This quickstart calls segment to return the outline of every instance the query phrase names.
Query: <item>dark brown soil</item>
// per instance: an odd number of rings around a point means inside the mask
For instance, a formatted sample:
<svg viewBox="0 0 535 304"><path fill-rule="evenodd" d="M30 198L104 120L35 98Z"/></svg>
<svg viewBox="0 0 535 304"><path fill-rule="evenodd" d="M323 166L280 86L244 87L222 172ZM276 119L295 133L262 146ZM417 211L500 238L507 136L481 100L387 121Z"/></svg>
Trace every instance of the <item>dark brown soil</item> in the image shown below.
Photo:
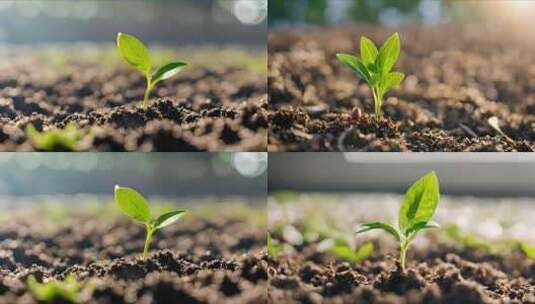
<svg viewBox="0 0 535 304"><path fill-rule="evenodd" d="M383 119L377 123L373 117L372 98L367 85L336 59L335 53L357 53L360 36L365 35L379 44L394 30L367 26L356 26L351 28L288 30L271 32L269 36L269 74L268 78L270 115L268 147L269 151L336 151L345 150L368 151L533 151L535 144L535 47L531 40L513 35L502 29L488 27L484 29L467 26L458 29L450 27L425 27L400 29L402 52L396 69L405 72L406 78L402 84L388 93L383 106ZM503 131L511 140L500 136L488 125L488 117L497 116Z"/></svg>
<svg viewBox="0 0 535 304"><path fill-rule="evenodd" d="M391 254L395 254L396 247L382 248L378 239L375 253L368 259L358 264L351 264L337 260L330 253L318 252L316 244L305 244L297 249L298 253L286 256L280 256L272 260L269 269L269 300L275 303L390 303L394 304L425 303L449 304L454 303L535 303L535 262L527 259L519 251L507 256L494 255L474 250L437 242L427 248L410 250L407 271L402 271Z"/></svg>
<svg viewBox="0 0 535 304"><path fill-rule="evenodd" d="M25 126L31 122L38 130L60 128L73 121L90 138L79 145L78 150L126 151L214 151L225 150L248 151L265 151L267 138L267 104L265 76L241 68L230 66L211 69L192 65L175 78L160 83L153 92L151 106L144 110L141 105L146 82L139 73L123 64L92 64L81 61L69 66L71 73L58 72L52 76L42 71L40 64L14 64L3 67L0 73L0 151L29 150L35 149L26 137ZM34 62L29 57L27 62Z"/></svg>
<svg viewBox="0 0 535 304"><path fill-rule="evenodd" d="M236 220L208 220L196 219L175 224L156 233L150 256L146 261L140 260L144 239L144 228L123 218L116 220L92 219L88 217L80 217L53 233L47 232L36 219L12 223L0 229L0 303L37 303L24 284L30 274L39 280L62 279L71 273L88 288L88 294L82 293L81 303L266 303L267 262L263 252L265 245L265 229L257 225Z"/></svg>

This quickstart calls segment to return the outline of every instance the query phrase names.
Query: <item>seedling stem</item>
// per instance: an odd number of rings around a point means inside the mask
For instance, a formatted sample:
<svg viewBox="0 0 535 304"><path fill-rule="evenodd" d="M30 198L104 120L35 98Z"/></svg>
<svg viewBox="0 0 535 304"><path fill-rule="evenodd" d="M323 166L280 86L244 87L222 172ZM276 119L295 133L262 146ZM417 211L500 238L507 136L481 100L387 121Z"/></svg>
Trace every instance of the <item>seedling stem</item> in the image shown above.
<svg viewBox="0 0 535 304"><path fill-rule="evenodd" d="M379 222L371 222L363 224L357 232L357 234L377 229L383 230L395 238L400 244L399 262L403 271L406 269L406 255L411 242L420 230L436 228L441 227L436 223L431 221L439 202L440 195L438 178L434 172L430 172L418 180L408 189L398 214L398 228L387 223Z"/></svg>
<svg viewBox="0 0 535 304"><path fill-rule="evenodd" d="M406 254L410 243L405 240L403 240L400 245L400 263L403 271L405 271L406 267Z"/></svg>
<svg viewBox="0 0 535 304"><path fill-rule="evenodd" d="M146 239L144 247L142 259L145 261L148 255L148 252L152 238L154 231L152 227L149 226L151 225L146 225L147 227L147 232Z"/></svg>
<svg viewBox="0 0 535 304"><path fill-rule="evenodd" d="M372 88L372 90L374 101L374 106L375 116L376 120L379 120L381 116L381 109L382 101L378 93L375 88Z"/></svg>
<svg viewBox="0 0 535 304"><path fill-rule="evenodd" d="M153 87L151 84L152 78L149 73L148 75L147 73L146 78L147 82L147 86L144 95L143 103L143 107L144 109L148 108L149 104L149 96L153 88Z"/></svg>

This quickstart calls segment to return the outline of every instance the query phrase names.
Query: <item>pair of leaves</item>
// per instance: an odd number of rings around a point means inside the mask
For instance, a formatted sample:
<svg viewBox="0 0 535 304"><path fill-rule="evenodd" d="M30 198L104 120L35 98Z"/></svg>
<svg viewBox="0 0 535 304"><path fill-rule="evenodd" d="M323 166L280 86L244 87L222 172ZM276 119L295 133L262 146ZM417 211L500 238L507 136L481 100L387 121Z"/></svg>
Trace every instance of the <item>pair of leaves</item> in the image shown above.
<svg viewBox="0 0 535 304"><path fill-rule="evenodd" d="M26 136L32 143L35 148L44 151L73 151L77 150L79 142L84 138L85 134L72 123L68 123L63 129L53 129L41 132L39 132L31 123L26 126Z"/></svg>
<svg viewBox="0 0 535 304"><path fill-rule="evenodd" d="M359 263L367 258L373 254L375 247L372 242L367 242L363 244L355 251L353 249L349 244L344 244L336 245L329 250L339 258L346 261L354 263Z"/></svg>
<svg viewBox="0 0 535 304"><path fill-rule="evenodd" d="M153 231L155 231L171 224L177 221L185 214L186 210L181 210L168 212L161 215L155 219L152 219L151 211L149 206L144 197L134 189L123 187L116 185L115 188L115 201L120 210L131 218L140 222L146 225Z"/></svg>
<svg viewBox="0 0 535 304"><path fill-rule="evenodd" d="M436 210L440 198L439 183L438 178L433 170L415 182L407 191L403 202L399 211L398 220L398 229L386 223L378 222L374 222L363 224L357 233L362 233L370 230L379 229L383 230L393 236L396 240L400 242L411 239L418 231L425 229L438 228L439 224L430 221Z"/></svg>
<svg viewBox="0 0 535 304"><path fill-rule="evenodd" d="M175 62L169 63L159 68L152 75L152 64L148 49L141 41L134 36L122 33L118 33L117 38L117 46L122 57L126 61L144 74L147 78L151 79L150 86L154 86L158 82L172 77L182 70L187 64L183 62Z"/></svg>
<svg viewBox="0 0 535 304"><path fill-rule="evenodd" d="M38 282L33 275L28 277L26 284L36 299L43 302L52 303L77 303L77 299L82 288L81 284L77 282L75 277L71 275L67 276L64 281L52 281L41 283Z"/></svg>
<svg viewBox="0 0 535 304"><path fill-rule="evenodd" d="M400 39L398 33L395 33L387 39L379 51L371 40L363 36L360 41L360 51L361 59L349 54L337 54L338 59L340 60L356 73L369 84L373 87L377 89L378 93L382 96L392 88L400 84L405 76L403 73L391 71L398 59L400 52Z"/></svg>

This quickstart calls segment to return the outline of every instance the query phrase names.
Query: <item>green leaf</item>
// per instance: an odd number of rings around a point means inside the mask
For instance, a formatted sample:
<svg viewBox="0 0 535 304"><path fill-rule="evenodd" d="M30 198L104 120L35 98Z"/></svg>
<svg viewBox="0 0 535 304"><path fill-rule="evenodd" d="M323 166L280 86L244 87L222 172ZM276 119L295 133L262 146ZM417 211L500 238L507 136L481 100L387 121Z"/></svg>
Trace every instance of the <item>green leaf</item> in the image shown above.
<svg viewBox="0 0 535 304"><path fill-rule="evenodd" d="M371 223L366 223L361 225L360 229L356 232L357 234L365 232L376 229L381 229L387 232L393 236L396 240L400 241L401 237L399 233L395 228L388 224L380 222L369 222Z"/></svg>
<svg viewBox="0 0 535 304"><path fill-rule="evenodd" d="M354 263L359 263L363 260L367 258L372 254L375 248L372 242L366 242L358 248L356 253L351 246L347 245L337 245L328 249L339 258L346 261Z"/></svg>
<svg viewBox="0 0 535 304"><path fill-rule="evenodd" d="M152 85L153 85L160 81L170 78L174 76L184 68L187 64L183 62L172 62L174 63L169 63L161 67L153 74L152 79Z"/></svg>
<svg viewBox="0 0 535 304"><path fill-rule="evenodd" d="M373 243L371 242L367 242L363 244L357 249L357 250L355 254L355 259L357 263L362 261L366 259L374 253L375 247Z"/></svg>
<svg viewBox="0 0 535 304"><path fill-rule="evenodd" d="M267 254L272 257L275 257L280 254L283 250L282 246L274 244L270 233L268 231L267 236Z"/></svg>
<svg viewBox="0 0 535 304"><path fill-rule="evenodd" d="M527 257L532 260L535 260L535 246L530 244L526 242L520 242L520 246L522 250Z"/></svg>
<svg viewBox="0 0 535 304"><path fill-rule="evenodd" d="M396 62L399 56L400 50L400 39L398 33L394 33L393 35L388 38L381 48L378 55L376 60L376 64L379 69L381 74L385 75L392 69Z"/></svg>
<svg viewBox="0 0 535 304"><path fill-rule="evenodd" d="M77 303L80 291L82 287L76 280L76 278L72 275L67 276L64 281L60 281L52 280L47 282L41 283L38 282L33 275L30 275L26 282L28 288L34 296L34 297L40 301L48 303Z"/></svg>
<svg viewBox="0 0 535 304"><path fill-rule="evenodd" d="M161 215L155 220L153 224L153 228L154 230L163 228L179 220L186 212L185 210L180 210L176 211L173 211L165 213Z"/></svg>
<svg viewBox="0 0 535 304"><path fill-rule="evenodd" d="M364 64L356 57L348 54L338 54L336 55L339 60L345 64L356 73L364 80L369 83L371 79L370 74L368 70Z"/></svg>
<svg viewBox="0 0 535 304"><path fill-rule="evenodd" d="M365 65L369 67L369 66L374 64L379 53L377 48L371 40L366 37L362 36L360 40L360 53L362 60Z"/></svg>
<svg viewBox="0 0 535 304"><path fill-rule="evenodd" d="M76 151L79 142L84 138L85 134L80 130L77 127L74 123L70 122L62 129L51 129L46 131L40 132L36 130L33 124L29 123L25 129L27 138L30 140L34 148L45 151Z"/></svg>
<svg viewBox="0 0 535 304"><path fill-rule="evenodd" d="M399 212L399 227L401 231L405 233L416 225L420 225L423 223L427 223L433 216L439 201L440 196L439 189L439 181L434 171L431 171L413 184L408 190Z"/></svg>
<svg viewBox="0 0 535 304"><path fill-rule="evenodd" d="M272 238L270 233L268 231L267 236L267 252L269 256L273 256L274 252L273 247L273 243Z"/></svg>
<svg viewBox="0 0 535 304"><path fill-rule="evenodd" d="M440 228L440 225L437 223L433 221L428 221L430 222L422 222L414 224L411 228L407 230L406 235L409 235L417 232L421 230L430 229L435 229Z"/></svg>
<svg viewBox="0 0 535 304"><path fill-rule="evenodd" d="M397 72L391 72L382 78L381 85L381 90L382 94L384 94L394 87L400 84L403 80L405 76L403 73Z"/></svg>
<svg viewBox="0 0 535 304"><path fill-rule="evenodd" d="M439 224L436 222L432 221L428 221L421 229L436 229L441 228L440 224Z"/></svg>
<svg viewBox="0 0 535 304"><path fill-rule="evenodd" d="M340 259L351 262L355 262L355 253L353 249L349 246L342 245L338 245L330 248L329 251L330 251Z"/></svg>
<svg viewBox="0 0 535 304"><path fill-rule="evenodd" d="M123 59L146 75L150 75L151 69L151 62L148 50L144 44L138 39L134 36L122 33L118 33L117 38L117 45L119 52Z"/></svg>
<svg viewBox="0 0 535 304"><path fill-rule="evenodd" d="M142 195L136 191L130 188L122 187L115 185L115 201L120 210L131 218L139 221L146 224L149 224L151 220L151 214L150 209L148 204Z"/></svg>

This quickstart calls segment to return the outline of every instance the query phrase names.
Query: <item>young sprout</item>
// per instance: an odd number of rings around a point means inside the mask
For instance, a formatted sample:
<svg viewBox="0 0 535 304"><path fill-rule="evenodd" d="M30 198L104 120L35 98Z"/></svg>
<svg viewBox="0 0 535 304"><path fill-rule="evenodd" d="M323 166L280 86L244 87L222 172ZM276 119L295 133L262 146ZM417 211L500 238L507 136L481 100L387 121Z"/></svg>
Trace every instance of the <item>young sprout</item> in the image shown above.
<svg viewBox="0 0 535 304"><path fill-rule="evenodd" d="M67 276L64 281L56 281L54 280L42 283L38 282L33 275L28 277L26 283L27 287L37 300L47 303L77 303L79 295L82 285L76 281L75 277L71 275Z"/></svg>
<svg viewBox="0 0 535 304"><path fill-rule="evenodd" d="M186 210L180 210L168 212L161 215L154 219L151 216L151 211L149 205L141 194L131 188L121 187L117 185L115 187L115 202L121 211L131 218L145 225L147 233L143 253L143 261L147 258L149 248L153 235L156 231L177 221L185 214Z"/></svg>
<svg viewBox="0 0 535 304"><path fill-rule="evenodd" d="M274 243L270 233L268 231L267 236L267 252L268 256L273 257L275 257L280 254L283 250L282 246Z"/></svg>
<svg viewBox="0 0 535 304"><path fill-rule="evenodd" d="M351 263L357 264L366 259L374 253L375 247L372 242L366 242L359 247L356 251L347 243L342 243L334 246L329 250L333 253L339 258L343 260L347 261Z"/></svg>
<svg viewBox="0 0 535 304"><path fill-rule="evenodd" d="M31 123L26 126L26 135L34 147L39 150L46 151L75 151L79 147L79 143L83 140L86 134L77 128L75 124L69 123L62 129L53 129L41 132L37 131L35 127Z"/></svg>
<svg viewBox="0 0 535 304"><path fill-rule="evenodd" d="M402 72L391 72L398 59L400 51L400 40L398 32L391 35L379 50L370 39L362 36L360 42L360 52L361 58L348 54L336 54L337 58L350 68L361 78L368 83L371 88L373 96L375 116L377 120L380 118L382 105L384 96L389 90L401 83L405 76Z"/></svg>
<svg viewBox="0 0 535 304"><path fill-rule="evenodd" d="M172 77L182 70L187 64L183 62L171 62L161 67L152 74L152 65L150 56L148 50L144 44L134 36L122 33L117 33L117 46L120 54L123 59L142 73L146 79L146 89L144 94L143 107L147 108L149 104L149 96L155 85L161 81Z"/></svg>
<svg viewBox="0 0 535 304"><path fill-rule="evenodd" d="M421 178L412 185L406 193L405 198L399 211L398 220L398 227L396 228L386 223L378 222L372 222L364 224L361 227L356 233L361 233L375 229L381 229L392 235L400 244L400 254L399 261L403 270L405 270L406 258L407 251L411 242L420 230L440 227L437 223L430 221L434 214L440 198L439 187L439 182L434 170Z"/></svg>

